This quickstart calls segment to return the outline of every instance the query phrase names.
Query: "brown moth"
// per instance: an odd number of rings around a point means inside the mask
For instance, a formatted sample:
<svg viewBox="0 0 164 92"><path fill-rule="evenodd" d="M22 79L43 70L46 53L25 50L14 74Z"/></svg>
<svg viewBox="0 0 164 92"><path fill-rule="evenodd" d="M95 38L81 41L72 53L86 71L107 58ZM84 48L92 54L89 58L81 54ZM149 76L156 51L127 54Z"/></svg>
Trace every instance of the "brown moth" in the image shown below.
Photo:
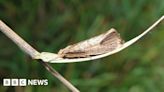
<svg viewBox="0 0 164 92"><path fill-rule="evenodd" d="M58 53L58 55L64 58L82 58L92 56L98 55L113 51L114 50L122 46L124 42L121 38L119 33L114 29L113 28L111 29L105 33L102 34L89 39L78 43L76 44L70 45L65 48L60 50Z"/></svg>

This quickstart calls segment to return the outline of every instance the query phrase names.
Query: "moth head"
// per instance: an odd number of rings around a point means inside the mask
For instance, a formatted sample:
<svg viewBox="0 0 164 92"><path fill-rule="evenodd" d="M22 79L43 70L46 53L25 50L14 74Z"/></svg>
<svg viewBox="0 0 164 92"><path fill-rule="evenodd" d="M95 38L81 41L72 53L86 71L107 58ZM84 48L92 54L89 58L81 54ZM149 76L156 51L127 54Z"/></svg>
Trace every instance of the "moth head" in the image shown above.
<svg viewBox="0 0 164 92"><path fill-rule="evenodd" d="M63 57L65 53L69 52L69 50L72 45L68 46L66 48L62 49L59 50L58 55L61 55L59 56Z"/></svg>

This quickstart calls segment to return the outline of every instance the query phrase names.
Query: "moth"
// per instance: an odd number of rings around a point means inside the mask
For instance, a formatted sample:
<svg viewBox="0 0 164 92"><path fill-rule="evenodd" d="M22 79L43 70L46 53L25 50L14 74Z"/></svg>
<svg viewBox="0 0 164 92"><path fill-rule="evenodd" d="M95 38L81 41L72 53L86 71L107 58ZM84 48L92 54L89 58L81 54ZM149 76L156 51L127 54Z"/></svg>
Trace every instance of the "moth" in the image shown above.
<svg viewBox="0 0 164 92"><path fill-rule="evenodd" d="M83 58L87 57L94 56L106 53L114 50L122 46L124 42L125 41L121 39L120 35L115 29L111 28L110 30L105 33L99 35L94 37L87 40L85 40L76 44L70 45L65 48L60 50L57 54L63 58Z"/></svg>

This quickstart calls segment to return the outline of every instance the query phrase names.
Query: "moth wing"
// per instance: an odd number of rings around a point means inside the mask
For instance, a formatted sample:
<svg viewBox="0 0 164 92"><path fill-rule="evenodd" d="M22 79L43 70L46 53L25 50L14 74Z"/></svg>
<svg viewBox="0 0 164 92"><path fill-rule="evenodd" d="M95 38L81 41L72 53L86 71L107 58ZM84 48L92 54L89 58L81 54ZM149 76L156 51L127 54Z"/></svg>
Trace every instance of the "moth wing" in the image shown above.
<svg viewBox="0 0 164 92"><path fill-rule="evenodd" d="M96 55L105 53L111 51L115 49L122 44L123 41L120 36L115 29L111 28L113 29L111 29L105 33L102 34L89 39L78 43L73 45L68 46L65 48L59 51L58 54L62 57L72 58L79 57L86 57L92 55Z"/></svg>
<svg viewBox="0 0 164 92"><path fill-rule="evenodd" d="M124 43L124 42L122 38L121 38L119 33L114 29L111 29L112 31L106 34L100 43L100 45L107 45L114 44L117 45L115 44L120 45Z"/></svg>

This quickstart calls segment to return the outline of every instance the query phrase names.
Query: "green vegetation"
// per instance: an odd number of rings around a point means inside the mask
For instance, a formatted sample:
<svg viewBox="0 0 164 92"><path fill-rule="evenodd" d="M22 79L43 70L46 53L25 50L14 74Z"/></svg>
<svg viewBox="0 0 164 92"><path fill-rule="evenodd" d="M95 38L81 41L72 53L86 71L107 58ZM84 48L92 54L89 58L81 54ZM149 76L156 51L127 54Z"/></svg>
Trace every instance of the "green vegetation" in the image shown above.
<svg viewBox="0 0 164 92"><path fill-rule="evenodd" d="M4 21L16 32L39 51L43 51L56 52L60 49L66 46L89 38L93 36L104 32L108 30L112 27L118 30L122 37L127 41L141 33L155 21L164 14L164 0L0 0L0 18ZM164 23L162 23L138 42L124 50L118 53L108 57L89 62L66 64L50 64L55 68L82 92L164 92L164 50L163 52L164 44ZM48 72L36 61L32 60L29 56L24 54L13 42L1 33L0 34L0 77L2 82L2 78L29 78L33 79L37 78L39 79L46 78L50 81L48 86L29 86L22 88L25 92L70 92L61 82L56 79ZM16 89L13 87L3 87L1 81L0 92L20 92L20 89Z"/></svg>

